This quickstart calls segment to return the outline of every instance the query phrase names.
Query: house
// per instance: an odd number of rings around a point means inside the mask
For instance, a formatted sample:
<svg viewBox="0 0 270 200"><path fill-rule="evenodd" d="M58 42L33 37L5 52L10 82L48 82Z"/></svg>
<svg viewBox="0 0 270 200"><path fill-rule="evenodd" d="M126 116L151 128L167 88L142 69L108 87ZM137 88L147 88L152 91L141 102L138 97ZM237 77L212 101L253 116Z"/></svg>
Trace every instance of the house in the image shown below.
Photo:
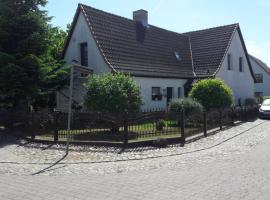
<svg viewBox="0 0 270 200"><path fill-rule="evenodd" d="M67 63L71 64L75 62L80 65L89 67L95 74L109 73L117 71L130 74L141 88L141 93L144 103L141 109L166 108L171 99L175 97L183 97L188 91L195 80L210 77L215 77L223 80L232 88L235 98L237 104L247 98L252 98L254 94L254 77L245 45L239 24L234 24L180 34L148 24L148 13L144 10L140 10L133 12L133 20L102 11L85 5L79 4L63 51L63 58ZM74 82L74 94L73 96L74 102L81 103L84 92L82 84L85 80L85 73L77 73ZM68 89L65 89L57 94L57 105L58 109L66 109L68 93Z"/></svg>
<svg viewBox="0 0 270 200"><path fill-rule="evenodd" d="M255 87L255 98L259 101L261 97L266 96L270 96L270 69L264 62L257 58L251 55L250 54L250 58L252 69L253 69L256 80Z"/></svg>

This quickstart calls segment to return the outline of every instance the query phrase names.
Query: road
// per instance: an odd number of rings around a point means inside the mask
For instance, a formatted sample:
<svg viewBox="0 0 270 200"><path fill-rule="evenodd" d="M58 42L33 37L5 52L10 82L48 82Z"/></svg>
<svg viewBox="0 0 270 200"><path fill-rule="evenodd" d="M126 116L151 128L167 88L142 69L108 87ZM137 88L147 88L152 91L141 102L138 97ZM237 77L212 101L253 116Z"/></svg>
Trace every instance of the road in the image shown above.
<svg viewBox="0 0 270 200"><path fill-rule="evenodd" d="M45 176L41 175L31 176L20 176L16 175L0 174L0 199L8 199L12 200L27 199L79 199L122 200L163 199L212 200L216 199L237 200L241 199L250 200L266 200L270 199L270 125L269 121L253 129L249 130L245 134L255 135L263 130L269 133L267 136L258 142L252 144L248 151L236 152L221 158L214 159L210 162L199 162L187 163L180 166L170 167L165 167L148 170L140 170L120 173L100 174L75 174L59 176ZM225 150L224 146L230 147L230 142L238 142L240 147L244 136L242 136L215 147L208 150L207 154L201 154L206 158L220 149ZM171 158L177 162L184 158L182 155ZM139 161L128 161L134 163L135 167Z"/></svg>

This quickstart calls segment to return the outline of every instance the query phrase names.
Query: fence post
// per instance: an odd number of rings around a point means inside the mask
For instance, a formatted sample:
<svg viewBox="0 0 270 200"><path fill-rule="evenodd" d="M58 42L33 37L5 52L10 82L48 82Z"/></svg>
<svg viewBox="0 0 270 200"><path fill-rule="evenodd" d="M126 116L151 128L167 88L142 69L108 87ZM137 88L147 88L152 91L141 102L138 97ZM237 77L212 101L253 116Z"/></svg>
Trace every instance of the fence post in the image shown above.
<svg viewBox="0 0 270 200"><path fill-rule="evenodd" d="M222 110L219 110L219 125L221 131L222 129Z"/></svg>
<svg viewBox="0 0 270 200"><path fill-rule="evenodd" d="M234 107L232 107L231 110L231 115L232 125L234 125L234 118L235 112L234 111Z"/></svg>
<svg viewBox="0 0 270 200"><path fill-rule="evenodd" d="M54 142L58 141L58 112L56 112L58 111L54 112Z"/></svg>
<svg viewBox="0 0 270 200"><path fill-rule="evenodd" d="M128 115L127 111L125 111L123 116L124 118L123 117L124 132L124 146L125 148L128 144L128 120L127 122L128 118L127 120Z"/></svg>
<svg viewBox="0 0 270 200"><path fill-rule="evenodd" d="M181 141L183 144L184 146L186 138L185 137L185 111L183 108L181 111Z"/></svg>
<svg viewBox="0 0 270 200"><path fill-rule="evenodd" d="M249 118L248 113L247 106L245 104L244 109L245 107L244 111L245 121L248 121L248 116Z"/></svg>
<svg viewBox="0 0 270 200"><path fill-rule="evenodd" d="M34 140L35 138L35 129L34 131L35 123L34 112L32 108L31 111L31 139Z"/></svg>
<svg viewBox="0 0 270 200"><path fill-rule="evenodd" d="M245 115L244 117L245 113L245 109L242 105L241 107L241 121L245 121Z"/></svg>
<svg viewBox="0 0 270 200"><path fill-rule="evenodd" d="M203 126L204 136L207 137L207 124L206 111L204 111L203 114Z"/></svg>

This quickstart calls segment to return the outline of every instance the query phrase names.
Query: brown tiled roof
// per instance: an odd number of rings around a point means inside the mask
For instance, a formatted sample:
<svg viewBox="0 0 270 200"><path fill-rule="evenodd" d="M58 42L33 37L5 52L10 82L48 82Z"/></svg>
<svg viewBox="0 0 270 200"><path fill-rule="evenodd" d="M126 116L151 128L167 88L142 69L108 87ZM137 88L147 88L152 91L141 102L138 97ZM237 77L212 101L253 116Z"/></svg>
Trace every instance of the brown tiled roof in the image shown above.
<svg viewBox="0 0 270 200"><path fill-rule="evenodd" d="M201 75L205 75L209 72L212 76L216 72L221 63L229 45L233 35L237 28L238 24L229 25L223 26L202 30L185 33L184 34L190 37L191 47L192 49L194 66L196 75L200 76Z"/></svg>
<svg viewBox="0 0 270 200"><path fill-rule="evenodd" d="M170 77L173 78L188 78L214 76L220 67L231 41L234 32L238 29L246 55L247 53L240 29L238 24L235 24L197 31L180 34L150 25L146 28L132 20L102 11L85 5L79 4L63 53L64 55L79 14L81 10L84 15L98 47L104 59L113 71L119 71L138 76ZM175 58L175 52L178 52L182 59L180 62ZM250 63L249 62L251 73L253 75Z"/></svg>
<svg viewBox="0 0 270 200"><path fill-rule="evenodd" d="M132 20L121 17L101 11L85 5L81 5L81 7L89 24L90 28L99 47L105 58L112 68L118 71L129 73L133 75L144 76L176 77L185 78L193 77L194 76L193 72L189 39L187 36L169 31L150 25L146 28ZM182 59L181 61L178 61L175 56L175 52L178 52Z"/></svg>
<svg viewBox="0 0 270 200"><path fill-rule="evenodd" d="M261 67L264 71L270 75L270 69L267 65L266 63L265 63L261 60L251 55L249 55L251 59Z"/></svg>

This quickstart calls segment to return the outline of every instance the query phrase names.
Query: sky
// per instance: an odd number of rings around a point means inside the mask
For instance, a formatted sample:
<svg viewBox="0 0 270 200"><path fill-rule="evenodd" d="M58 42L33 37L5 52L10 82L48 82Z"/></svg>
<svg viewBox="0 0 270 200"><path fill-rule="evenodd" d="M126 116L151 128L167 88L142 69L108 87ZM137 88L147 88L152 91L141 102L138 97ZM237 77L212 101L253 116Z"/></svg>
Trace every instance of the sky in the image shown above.
<svg viewBox="0 0 270 200"><path fill-rule="evenodd" d="M132 19L132 12L139 9L144 9L148 11L149 24L180 33L208 28L235 23L239 23L247 48L249 53L259 58L270 66L270 0L78 0L48 0L48 4L45 8L48 12L48 16L54 16L51 23L55 26L58 26L65 30L67 24L72 22L78 3L82 3L93 7L99 9L125 17Z"/></svg>

